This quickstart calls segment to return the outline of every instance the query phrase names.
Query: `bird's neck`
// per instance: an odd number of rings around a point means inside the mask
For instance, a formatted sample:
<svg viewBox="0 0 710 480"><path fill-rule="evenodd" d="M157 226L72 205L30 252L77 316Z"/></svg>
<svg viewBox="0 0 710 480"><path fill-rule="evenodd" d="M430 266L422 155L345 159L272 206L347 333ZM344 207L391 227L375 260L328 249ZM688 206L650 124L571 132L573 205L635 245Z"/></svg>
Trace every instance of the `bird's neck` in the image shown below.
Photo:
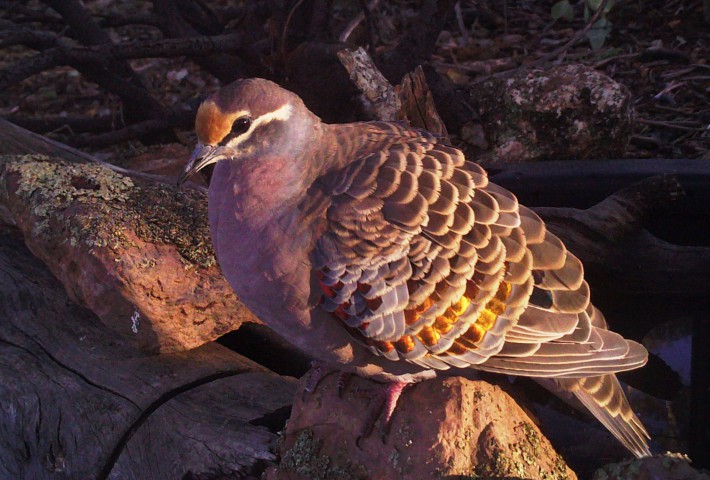
<svg viewBox="0 0 710 480"><path fill-rule="evenodd" d="M393 135L379 123L324 124L318 122L312 127L293 136L299 139L279 150L265 152L257 159L217 162L209 191L221 193L209 202L227 202L232 216L231 221L243 222L258 230L299 205L308 194L308 190L318 178L346 167L350 163L393 141Z"/></svg>
<svg viewBox="0 0 710 480"><path fill-rule="evenodd" d="M216 164L210 187L210 201L211 207L221 203L230 214L230 222L242 223L251 230L259 230L291 210L306 196L308 188L320 174L323 158L319 149L325 128L318 124L308 131L291 132L294 140L288 144L279 144L278 148L261 152L258 158L220 161Z"/></svg>
<svg viewBox="0 0 710 480"><path fill-rule="evenodd" d="M296 202L303 187L291 173L292 159L281 156L270 156L250 165L245 162L232 164L220 161L216 166L210 187L210 207L219 203L223 212L229 212L230 220L239 224L243 223L256 230L267 224Z"/></svg>

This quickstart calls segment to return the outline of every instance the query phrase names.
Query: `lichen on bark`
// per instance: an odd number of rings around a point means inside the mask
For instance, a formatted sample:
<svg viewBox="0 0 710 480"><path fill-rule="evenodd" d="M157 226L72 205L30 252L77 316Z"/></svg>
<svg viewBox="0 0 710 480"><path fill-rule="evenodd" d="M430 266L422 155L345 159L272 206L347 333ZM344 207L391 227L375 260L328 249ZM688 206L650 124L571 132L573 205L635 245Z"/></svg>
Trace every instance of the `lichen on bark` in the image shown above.
<svg viewBox="0 0 710 480"><path fill-rule="evenodd" d="M174 245L187 266L210 267L216 263L210 239L205 195L195 190L178 191L171 185L136 181L104 165L72 163L42 155L0 156L0 169L7 174L17 174L19 178L15 194L28 204L37 221L33 227L33 234L46 237L57 234L57 229L67 233L67 240L73 245L82 243L90 247L108 247L117 252L124 250L131 243L122 232L131 228L143 241ZM7 185L5 180L0 189L7 198Z"/></svg>

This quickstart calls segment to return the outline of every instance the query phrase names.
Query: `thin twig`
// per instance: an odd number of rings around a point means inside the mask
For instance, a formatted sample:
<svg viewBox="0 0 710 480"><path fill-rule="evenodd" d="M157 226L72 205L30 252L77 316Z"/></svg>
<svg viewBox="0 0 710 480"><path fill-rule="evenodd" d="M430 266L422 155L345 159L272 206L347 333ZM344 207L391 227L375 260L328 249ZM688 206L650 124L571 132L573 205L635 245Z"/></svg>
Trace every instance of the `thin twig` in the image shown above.
<svg viewBox="0 0 710 480"><path fill-rule="evenodd" d="M583 29L579 30L569 41L560 47L527 65L523 67L530 68L535 67L555 58L559 57L580 41L586 36L594 24L599 18L605 9L610 0L602 0L599 6ZM516 70L524 66L521 66L511 71L499 72L501 73L495 74L499 76L505 75L509 75Z"/></svg>
<svg viewBox="0 0 710 480"><path fill-rule="evenodd" d="M684 123L691 123L689 122L671 122L652 120L640 118L637 118L636 121L641 124L665 127L667 128L688 131L697 132L701 132L707 130L702 127L691 127L681 124Z"/></svg>
<svg viewBox="0 0 710 480"><path fill-rule="evenodd" d="M286 46L288 31L292 18L296 11L300 6L303 2L303 0L298 0L293 6L290 10L285 21L282 34L280 50L282 61L284 65L287 63L287 57Z"/></svg>
<svg viewBox="0 0 710 480"><path fill-rule="evenodd" d="M604 59L594 64L593 68L598 69L607 64L619 60L626 60L636 58L642 54L638 52L637 53L623 54L610 57Z"/></svg>

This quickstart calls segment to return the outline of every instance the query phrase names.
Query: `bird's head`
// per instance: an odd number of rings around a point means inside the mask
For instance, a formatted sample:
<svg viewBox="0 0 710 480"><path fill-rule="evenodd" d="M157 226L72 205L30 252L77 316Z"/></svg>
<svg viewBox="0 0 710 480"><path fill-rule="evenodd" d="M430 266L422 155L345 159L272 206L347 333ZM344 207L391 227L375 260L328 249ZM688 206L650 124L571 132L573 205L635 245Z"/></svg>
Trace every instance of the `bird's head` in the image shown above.
<svg viewBox="0 0 710 480"><path fill-rule="evenodd" d="M206 166L223 160L240 161L255 159L268 154L285 154L290 150L296 150L306 145L308 134L320 120L308 110L298 96L270 81L262 79L246 79L231 83L210 96L201 104L196 115L195 126L198 143L178 180L178 187L188 178Z"/></svg>

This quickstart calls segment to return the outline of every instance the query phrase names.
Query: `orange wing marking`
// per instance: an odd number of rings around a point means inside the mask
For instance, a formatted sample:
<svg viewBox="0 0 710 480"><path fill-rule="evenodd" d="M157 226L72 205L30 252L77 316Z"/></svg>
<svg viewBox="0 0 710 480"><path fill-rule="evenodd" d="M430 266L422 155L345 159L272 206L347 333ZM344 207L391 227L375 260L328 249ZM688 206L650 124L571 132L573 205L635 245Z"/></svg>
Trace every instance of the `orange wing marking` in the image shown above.
<svg viewBox="0 0 710 480"><path fill-rule="evenodd" d="M481 311L475 322L462 334L458 337L444 354L460 355L470 350L475 350L486 334L494 326L497 319L506 309L506 301L512 289L511 285L505 282L501 282L495 294ZM466 311L480 290L472 280L468 280L465 291L462 296L439 316L431 326L425 326L414 336L427 347L432 347L438 343L442 336L450 332L458 320ZM394 342L374 340L363 334L369 323L365 322L357 328L346 327L354 336L367 345L371 346L384 353L388 353L395 349L404 355L415 349L415 341L412 335L404 335ZM422 314L430 308L440 297L444 285L437 285L437 290L415 308L403 310L407 326L416 323ZM331 287L322 282L323 275L320 271L316 273L324 295L332 298L343 285L339 282ZM349 307L349 302L344 302L333 312L333 316L344 322L349 317L345 310ZM380 298L366 300L368 308L375 309L382 303ZM369 292L370 285L359 283L357 287L360 292Z"/></svg>

